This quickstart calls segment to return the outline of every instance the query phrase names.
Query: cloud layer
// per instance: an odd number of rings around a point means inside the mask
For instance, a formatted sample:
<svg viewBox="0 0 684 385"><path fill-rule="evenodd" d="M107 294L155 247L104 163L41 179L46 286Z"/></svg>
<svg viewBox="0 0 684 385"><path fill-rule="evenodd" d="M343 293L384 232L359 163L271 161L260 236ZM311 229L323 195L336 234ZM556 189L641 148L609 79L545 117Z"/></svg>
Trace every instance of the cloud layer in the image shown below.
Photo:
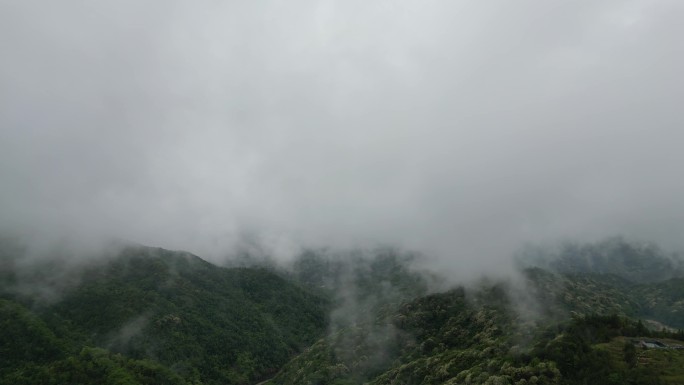
<svg viewBox="0 0 684 385"><path fill-rule="evenodd" d="M0 226L11 231L87 240L115 237L220 257L236 245L253 239L284 255L302 245L344 247L385 243L420 250L460 267L497 265L522 242L565 237L597 237L619 233L681 246L684 186L684 116L681 110L684 91L683 3L677 0L540 2L536 1L310 1L294 2L67 1L51 3L16 0L0 4L0 181Z"/></svg>

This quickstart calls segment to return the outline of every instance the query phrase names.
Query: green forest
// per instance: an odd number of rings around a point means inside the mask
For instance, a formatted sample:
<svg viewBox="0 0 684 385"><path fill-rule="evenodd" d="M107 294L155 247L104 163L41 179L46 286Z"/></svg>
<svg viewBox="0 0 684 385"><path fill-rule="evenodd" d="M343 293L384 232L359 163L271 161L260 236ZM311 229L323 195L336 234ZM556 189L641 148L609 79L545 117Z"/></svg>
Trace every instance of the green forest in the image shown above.
<svg viewBox="0 0 684 385"><path fill-rule="evenodd" d="M6 384L71 383L146 383L248 384L272 375L294 355L312 343L325 332L328 301L266 269L229 269L217 267L189 254L150 248L127 248L114 258L84 266L59 282L51 282L56 266L32 266L28 269L7 258L4 265L18 265L14 273L6 273L3 279L0 349L3 363L0 367L0 379Z"/></svg>
<svg viewBox="0 0 684 385"><path fill-rule="evenodd" d="M31 259L24 256L21 248L5 245L0 256L0 384L223 384L252 385L265 382L272 385L509 384L684 384L684 333L684 279L679 273L679 255L667 255L656 248L636 245L619 238L593 244L564 246L554 250L531 249L518 256L520 280L486 279L467 285L449 284L437 275L416 268L422 256L388 248L340 255L308 249L288 265L241 262L242 267L219 267L189 253L139 246L126 246L106 256L75 262L63 258ZM611 273L604 270L611 262L617 268Z"/></svg>

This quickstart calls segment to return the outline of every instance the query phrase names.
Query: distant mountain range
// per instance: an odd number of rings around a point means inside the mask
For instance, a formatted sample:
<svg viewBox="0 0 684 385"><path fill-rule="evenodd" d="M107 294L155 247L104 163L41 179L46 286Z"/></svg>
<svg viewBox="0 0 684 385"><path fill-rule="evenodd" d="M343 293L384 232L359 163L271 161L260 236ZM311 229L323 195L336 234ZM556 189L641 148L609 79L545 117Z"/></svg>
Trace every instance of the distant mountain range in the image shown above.
<svg viewBox="0 0 684 385"><path fill-rule="evenodd" d="M554 246L528 246L518 253L516 260L521 267L538 267L555 272L567 274L582 274L586 273L614 275L636 283L663 281L673 278L679 278L684 277L684 256L680 253L667 253L655 244L630 242L621 237L614 237L593 243L579 243L567 242Z"/></svg>
<svg viewBox="0 0 684 385"><path fill-rule="evenodd" d="M476 284L435 292L435 276L411 268L418 256L389 249L333 255L322 251L306 251L287 267L219 267L188 253L140 246L121 246L107 256L77 261L66 258L29 259L20 248L5 243L0 249L0 384L255 384L288 385L311 384L356 385L425 384L684 384L684 351L633 347L629 341L647 338L665 341L684 340L684 286L679 255L665 253L653 245L639 245L616 238L592 244L567 244L554 249L528 248L518 256L522 280L483 280ZM240 263L249 266L249 257Z"/></svg>

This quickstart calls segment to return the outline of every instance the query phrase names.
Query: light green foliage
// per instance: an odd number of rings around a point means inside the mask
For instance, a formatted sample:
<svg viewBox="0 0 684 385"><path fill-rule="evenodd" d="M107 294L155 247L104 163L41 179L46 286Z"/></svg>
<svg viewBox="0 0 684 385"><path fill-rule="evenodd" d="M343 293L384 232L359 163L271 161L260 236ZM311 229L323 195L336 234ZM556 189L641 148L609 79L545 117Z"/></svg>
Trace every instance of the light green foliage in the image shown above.
<svg viewBox="0 0 684 385"><path fill-rule="evenodd" d="M377 317L374 321L341 330L318 342L309 350L288 364L272 383L281 385L300 384L329 384L333 383L381 385L402 384L412 385L445 384L611 384L658 384L666 380L661 369L629 366L625 361L625 353L621 349L619 362L600 345L620 336L654 335L642 323L624 317L625 312L640 312L640 305L633 297L634 284L618 277L592 274L561 275L538 269L526 271L533 294L542 307L534 322L521 316L508 294L511 288L504 284L486 283L468 290L462 289L416 298L393 310L390 317ZM393 328L393 337L378 346L372 346L366 341L387 320ZM383 361L369 359L380 347L386 355Z"/></svg>
<svg viewBox="0 0 684 385"><path fill-rule="evenodd" d="M524 383L533 378L533 383L546 384L557 384L561 375L553 363L538 361L519 366L507 357L515 338L504 330L514 328L503 287L485 287L474 293L471 299L466 299L466 291L462 289L426 296L407 303L396 310L391 319L392 337L375 346L368 343L369 337L378 332L379 323L373 323L343 330L317 343L309 350L289 364L273 382L277 384L327 384L335 382L354 384L452 384L469 383L473 384ZM383 360L372 359L380 348L385 356Z"/></svg>
<svg viewBox="0 0 684 385"><path fill-rule="evenodd" d="M684 328L684 282L684 278L675 278L664 281L645 283L635 283L614 275L586 273L582 274L557 274L538 268L531 268L524 271L531 287L543 305L544 316L560 320L566 319L570 312L582 314L619 314L638 318L654 320L673 328Z"/></svg>

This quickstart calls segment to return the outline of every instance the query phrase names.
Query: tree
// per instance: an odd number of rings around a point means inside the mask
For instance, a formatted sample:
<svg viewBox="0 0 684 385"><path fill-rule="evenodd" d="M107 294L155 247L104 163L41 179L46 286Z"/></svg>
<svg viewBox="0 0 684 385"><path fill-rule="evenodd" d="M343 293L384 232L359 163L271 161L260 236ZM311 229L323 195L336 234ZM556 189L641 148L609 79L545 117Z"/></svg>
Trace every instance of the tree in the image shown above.
<svg viewBox="0 0 684 385"><path fill-rule="evenodd" d="M637 362L637 354L636 349L633 343L630 342L626 342L623 349L623 357L629 368L633 368L636 366Z"/></svg>

